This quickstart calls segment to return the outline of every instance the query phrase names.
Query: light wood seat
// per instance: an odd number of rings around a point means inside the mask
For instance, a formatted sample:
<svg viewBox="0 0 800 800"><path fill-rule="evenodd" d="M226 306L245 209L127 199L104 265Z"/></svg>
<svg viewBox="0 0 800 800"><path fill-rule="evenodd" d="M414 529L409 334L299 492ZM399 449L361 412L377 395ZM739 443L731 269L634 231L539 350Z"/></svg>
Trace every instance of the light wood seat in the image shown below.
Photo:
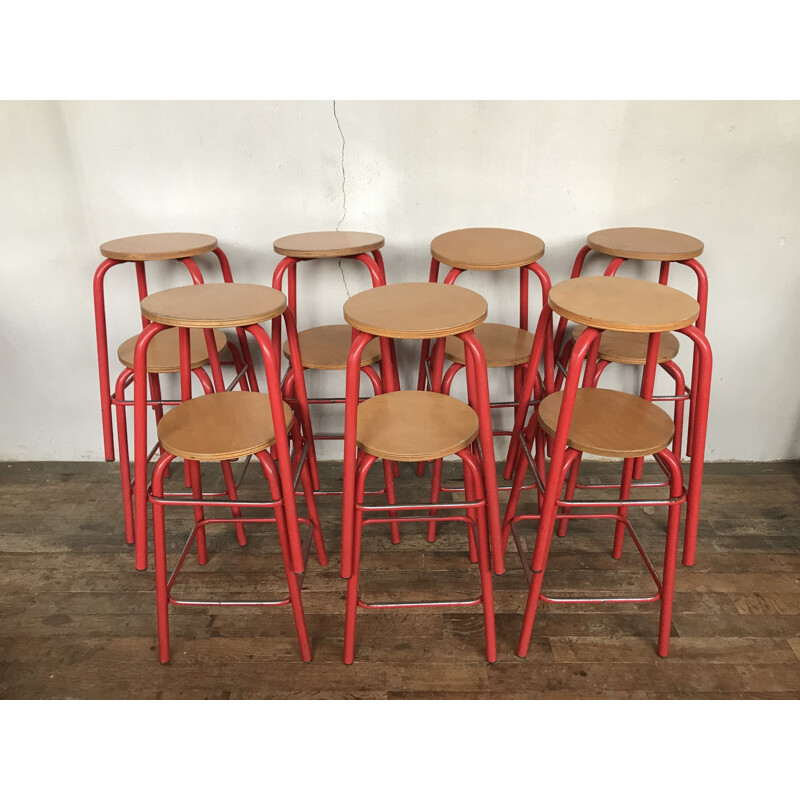
<svg viewBox="0 0 800 800"><path fill-rule="evenodd" d="M550 291L548 301L551 308L562 317L586 325L605 330L656 332L681 329L694 323L700 311L698 301L686 294L671 287L646 281L619 277L592 276L569 279L553 286Z"/></svg>
<svg viewBox="0 0 800 800"><path fill-rule="evenodd" d="M545 246L541 239L531 234L521 231L499 228L467 228L444 233L434 238L431 243L431 254L442 264L464 270L502 270L518 268L537 261L544 252Z"/></svg>
<svg viewBox="0 0 800 800"><path fill-rule="evenodd" d="M478 416L470 407L458 399L433 392L400 391L383 394L366 400L358 406L357 431L357 444L364 452L391 461L417 462L442 458L460 451L473 442L478 434Z"/></svg>
<svg viewBox="0 0 800 800"><path fill-rule="evenodd" d="M236 283L224 283L183 286L154 293L141 300L142 315L149 320L171 326L195 328L240 327L267 321L283 313L288 304L284 293L266 286Z"/></svg>
<svg viewBox="0 0 800 800"><path fill-rule="evenodd" d="M103 243L100 247L101 254L107 258L123 261L154 261L187 258L215 250L218 246L217 239L210 235L194 233L159 233L120 238Z"/></svg>
<svg viewBox="0 0 800 800"><path fill-rule="evenodd" d="M378 336L390 338L421 339L440 338L471 330L486 318L487 310L486 300L476 292L459 286L426 282L393 284L374 288L355 295L346 301L343 307L344 317L348 324L357 329Z"/></svg>
<svg viewBox="0 0 800 800"><path fill-rule="evenodd" d="M646 363L647 350L649 338L649 333L625 332L605 330L601 335L599 354L599 358L609 362L637 365L642 365ZM669 332L664 332L660 337L657 362L662 363L673 360L679 350L679 343L677 337ZM572 332L572 338L576 341L587 326L581 325L574 328Z"/></svg>
<svg viewBox="0 0 800 800"><path fill-rule="evenodd" d="M306 368L322 370L342 370L346 368L348 355L352 340L352 328L347 325L328 325L300 331L298 335L302 365ZM362 353L361 365L366 367L381 360L380 343L375 339L367 344ZM287 340L283 346L284 355L289 359L289 344Z"/></svg>
<svg viewBox="0 0 800 800"><path fill-rule="evenodd" d="M271 414L269 397L262 392L218 392L197 397L184 402L167 412L158 424L158 436L161 446L168 452L176 456L199 461L219 461L233 459L253 454L272 446L276 440ZM293 418L290 407L284 402L283 406L287 432L291 427Z"/></svg>
<svg viewBox="0 0 800 800"><path fill-rule="evenodd" d="M513 366L527 363L529 358L534 338L531 333L517 327L493 323L482 323L474 329L475 335L481 345L485 355L488 367L498 367ZM449 336L446 341L445 350L445 355L449 360L459 364L465 364L464 342L455 336Z"/></svg>
<svg viewBox="0 0 800 800"><path fill-rule="evenodd" d="M147 352L147 371L151 373L171 373L180 371L179 334L178 328L171 328L158 332L148 345ZM203 331L196 329L190 331L191 370L209 364L209 358ZM122 365L134 369L134 352L138 335L125 340L118 348L118 357ZM223 333L215 330L214 337L218 353L222 352L228 343Z"/></svg>
<svg viewBox="0 0 800 800"><path fill-rule="evenodd" d="M681 261L695 258L703 252L704 246L703 242L689 235L662 229L630 227L599 230L592 233L587 237L587 244L592 250L614 257L629 259L668 261Z"/></svg>
<svg viewBox="0 0 800 800"><path fill-rule="evenodd" d="M280 255L301 260L355 256L377 250L385 245L384 237L373 233L342 231L324 231L290 235L275 240L273 244L274 251Z"/></svg>
<svg viewBox="0 0 800 800"><path fill-rule="evenodd" d="M659 452L668 446L674 435L674 423L665 411L652 403L639 397L618 391L598 388L578 388L567 441L568 445L582 452L608 457L625 458L641 457ZM541 426L551 436L555 436L563 395L563 390L543 398L538 413Z"/></svg>

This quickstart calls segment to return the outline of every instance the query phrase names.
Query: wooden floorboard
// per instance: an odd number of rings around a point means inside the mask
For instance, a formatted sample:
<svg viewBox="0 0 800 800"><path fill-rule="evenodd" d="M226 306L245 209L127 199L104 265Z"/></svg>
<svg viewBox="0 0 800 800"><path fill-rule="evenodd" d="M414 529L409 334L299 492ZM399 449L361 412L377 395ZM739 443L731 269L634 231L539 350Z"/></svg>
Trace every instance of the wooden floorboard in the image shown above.
<svg viewBox="0 0 800 800"><path fill-rule="evenodd" d="M664 660L655 655L658 605L541 605L527 659L514 655L526 598L525 575L511 546L505 575L494 578L499 660L491 665L485 662L482 615L475 607L359 612L355 664L345 667L342 658L346 582L338 578L339 497L318 500L331 562L323 569L312 557L302 591L314 656L310 664L301 663L290 609L178 608L171 610L172 662L162 666L157 659L152 565L145 573L134 570L132 548L124 544L117 464L20 462L0 465L0 697L7 699L69 698L98 699L572 699L800 699L800 463L716 464L707 466L696 567L678 567L670 656ZM400 545L391 545L386 527L373 526L365 536L362 586L365 599L462 599L479 594L476 568L467 561L464 527L445 522L434 544L426 543L423 525L404 526ZM189 560L180 579L181 596L278 598L285 590L275 529L253 525L246 548L237 547L231 526L220 526L209 539L210 564L202 568ZM611 534L604 523L575 520L566 538L555 540L544 585L553 596L650 592L653 587L630 540L619 563L609 557ZM664 518L660 508L632 509L630 517L655 564L662 562ZM398 497L426 501L426 483L406 464L398 484ZM187 527L185 511L168 516L169 549L173 557L180 551ZM612 477L608 463L586 463L582 476L591 484ZM340 487L340 464L321 464L324 485ZM245 480L245 492L264 492L255 472ZM533 545L529 523L525 547Z"/></svg>

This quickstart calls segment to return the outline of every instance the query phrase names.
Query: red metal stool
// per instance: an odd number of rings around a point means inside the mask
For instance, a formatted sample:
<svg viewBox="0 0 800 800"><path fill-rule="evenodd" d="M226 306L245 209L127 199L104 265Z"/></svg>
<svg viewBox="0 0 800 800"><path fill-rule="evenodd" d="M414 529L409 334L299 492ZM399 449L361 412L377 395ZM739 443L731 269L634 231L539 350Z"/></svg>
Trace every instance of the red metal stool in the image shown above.
<svg viewBox="0 0 800 800"><path fill-rule="evenodd" d="M540 237L521 231L497 228L467 228L448 232L435 237L431 243L432 259L429 280L437 283L441 263L451 268L443 282L452 285L464 271L487 272L519 270L519 326L495 323L483 323L474 330L485 354L488 368L512 367L514 371L513 401L496 401L491 403L491 408L516 408L519 404L521 390L534 338L529 329L529 276L532 272L539 280L543 312L551 283L548 273L537 263L546 248ZM459 338L450 336L445 343L437 343L430 349L428 342L423 342L418 379L418 389L432 388L449 394L453 380L464 365L464 348ZM537 396L553 390L554 361L552 346L545 348L543 386L536 366ZM434 498L438 499L438 491L449 491L441 486L441 460L433 465ZM508 430L494 429L494 436L511 436L507 463L513 463L516 440ZM435 522L429 524L428 539L435 540ZM442 376L445 358L453 363ZM422 463L416 473L422 474ZM551 315L542 315L549 321ZM510 487L498 487L504 491Z"/></svg>
<svg viewBox="0 0 800 800"><path fill-rule="evenodd" d="M194 398L185 397L182 403L166 413L158 424L158 440L164 452L154 467L150 492L137 492L137 544L144 540L147 500L153 505L153 516L159 655L161 663L169 661L169 605L264 606L291 604L303 661L310 661L311 653L300 592L312 536L322 565L327 563L307 460L309 436L295 421L280 392L279 367L269 338L259 324L285 315L291 363L299 365L299 350L293 318L282 293L266 287L241 284L184 286L147 296L141 303L143 315L151 321L137 341L134 359L136 375L143 376L150 343L169 326L179 328L182 389L190 389L189 339L192 328L202 330L207 340L215 327L236 327L254 336L264 359L268 393L224 391L218 360L212 357L211 364L217 392ZM207 564L206 525L231 522L231 518L205 517L206 509L230 508L239 543L245 546L244 524L273 522L277 526L290 597L266 601L218 601L177 599L171 592L192 543L196 544L199 564ZM231 478L230 461L255 455L268 481L272 497L271 501L245 502L239 498ZM167 576L164 506L192 506L196 520L172 574ZM164 496L164 472L175 457L183 458L191 474L192 499ZM146 408L143 381L135 381L136 411L137 486L145 486L146 464L142 459L146 438ZM223 501L202 492L200 462L216 462L222 464L228 499ZM300 478L310 519L299 519L295 502L295 484ZM274 509L274 517L242 517L242 508ZM304 547L299 537L299 522L308 524L312 531ZM306 395L302 373L297 382L300 408ZM275 449L277 465L269 452ZM289 433L295 451L290 452Z"/></svg>
<svg viewBox="0 0 800 800"><path fill-rule="evenodd" d="M463 288L432 283L407 283L375 288L354 296L344 304L344 318L356 331L347 364L342 535L342 577L348 577L344 657L345 663L353 663L357 609L483 605L487 661L496 661L496 644L489 539L486 516L497 514L497 494L485 356L472 330L486 317L487 303L479 294ZM402 511L425 511L432 513L440 508L451 512L439 520L462 521L469 525L469 560L478 562L481 581L481 596L472 600L364 603L358 593L362 528L368 524L428 521L429 516L398 517ZM363 350L374 337L431 340L449 335L459 335L465 343L470 406L452 397L433 392L399 391L399 386L389 385L386 393L359 403L359 371ZM397 505L392 495L387 506L364 505L364 487L368 471L377 459L414 462L441 458L457 454L464 465L465 501L449 504ZM365 512L384 511L390 516L364 520ZM465 509L462 514L454 515L452 509ZM479 457L477 443L479 438L482 446Z"/></svg>
<svg viewBox="0 0 800 800"><path fill-rule="evenodd" d="M121 474L126 542L133 543L133 531L130 468L128 453L126 409L133 403L125 399L125 391L133 380L132 360L135 335L121 344L117 352L118 357L124 368L116 379L114 393L111 392L105 304L105 278L112 266L124 263L135 263L139 300L147 296L146 262L176 260L185 264L193 283L203 283L203 277L194 257L211 251L216 255L224 281L233 282L227 258L214 237L204 234L182 233L168 233L128 237L104 243L100 249L106 260L97 268L94 279L94 301L103 429L106 460L114 461L114 441L111 423L112 409L115 409ZM149 405L153 410L157 422L162 417L164 408L176 402L163 399L160 375L179 372L178 335L167 332L158 338L155 351L151 351L151 367L147 370L150 393ZM226 360L220 363L232 363L243 388L248 386L243 374L243 363L237 347L228 342L220 332L215 335L217 352L227 352ZM205 387L211 383L202 368L209 363L202 335L192 337L192 358L195 374ZM249 374L255 378L249 351L244 354ZM142 328L148 322L142 318Z"/></svg>
<svg viewBox="0 0 800 800"><path fill-rule="evenodd" d="M543 309L546 305L551 282L547 273L537 262L544 252L545 246L540 238L526 232L497 228L470 228L445 232L431 241L432 259L429 280L437 283L441 263L451 268L443 282L452 285L464 271L496 272L515 269L519 271L520 286L519 299L519 327L496 323L483 323L474 330L485 353L488 367L514 367L514 402L492 402L492 408L514 408L518 403L526 366L533 343L533 335L529 330L529 274L533 273L539 280ZM442 378L442 365L436 363L436 353L431 351L429 342L423 342L418 379L418 391L430 387L439 392L444 384L448 389L454 377L464 367L464 346L457 337L449 337L439 358L443 356L453 363ZM552 391L553 351L548 345L545 352L545 382L549 382L547 391ZM495 435L511 435L510 431L495 430Z"/></svg>
<svg viewBox="0 0 800 800"><path fill-rule="evenodd" d="M613 228L593 232L587 238L587 243L579 252L574 263L571 278L580 277L587 254L592 252L612 257L603 274L614 276L626 261L660 261L659 284L668 285L671 263L679 263L693 269L697 279L697 300L701 309L696 325L704 333L706 325L708 286L706 271L696 259L703 251L704 245L700 240L682 233L652 228ZM673 334L662 334L658 364L675 383L674 395L653 396L656 367L642 371L642 397L674 403L675 437L673 441L673 453L681 457L685 401L690 400L688 439L692 434L694 414L691 410L691 388L687 387L684 375L673 359L678 353L678 340ZM596 383L609 363L645 366L648 336L629 332L606 332L602 335L599 353L599 360L595 376ZM561 319L556 333L555 346L556 354L565 345L558 361L559 372L556 376L556 387L560 387L572 345L583 330L580 326L573 329L571 340L563 341L567 320ZM639 480L642 476L642 460L638 458L634 470L634 479ZM692 386L698 375L693 371ZM687 441L687 455L692 448Z"/></svg>
<svg viewBox="0 0 800 800"><path fill-rule="evenodd" d="M539 602L662 602L657 653L667 656L681 508L686 503L685 548L696 536L699 508L711 372L711 351L704 334L695 324L700 309L695 299L670 287L626 278L587 277L569 280L552 287L548 305L561 316L587 326L571 351L564 390L545 397L530 419L524 431L503 526L504 542L513 534L530 583L528 598L517 653L526 656ZM647 399L593 386L602 330L648 333L647 369L656 363L661 332L676 331L690 338L699 357L695 390L696 415L688 490L684 489L680 461L669 447L675 428L668 414ZM616 506L616 513L572 513L571 519L615 519L613 558L620 558L626 529L630 534L658 588L653 597L551 598L541 593L555 523L565 515L558 509ZM618 500L560 500L561 491L574 462L585 452L624 460ZM641 505L669 505L663 573L660 580L627 519L627 507ZM630 500L634 459L652 455L669 479L669 498ZM516 514L525 472L530 465L538 485L539 514ZM517 521L539 519L532 563L528 571L522 544L515 529ZM545 477L545 437L552 437L551 461ZM531 360L541 356L544 343L537 340ZM583 388L577 388L584 368Z"/></svg>
<svg viewBox="0 0 800 800"><path fill-rule="evenodd" d="M273 273L272 287L282 291L284 278L287 277L287 291L289 307L297 318L297 266L299 262L347 258L361 262L366 266L374 287L386 284L385 269L380 249L384 244L384 237L370 233L343 231L326 231L291 235L277 239L273 244L276 253L283 256ZM348 325L322 325L303 330L299 334L303 369L324 370L345 370L353 332ZM372 365L381 361L380 344L376 341L369 346L362 355L362 371L369 379L376 393L380 393L380 379ZM290 365L283 378L284 395L291 400L294 381L294 372ZM309 405L344 404L344 397L316 397L309 397ZM340 491L320 490L316 460L312 459L311 469L317 494L341 494ZM398 375L393 343L389 342L391 367L396 380ZM273 343L280 342L280 319L273 320ZM315 440L342 439L341 434L315 434ZM283 354L288 356L286 343Z"/></svg>
<svg viewBox="0 0 800 800"><path fill-rule="evenodd" d="M233 282L228 260L214 236L194 233L161 233L127 237L106 242L99 247L105 259L98 267L94 275L93 286L102 419L105 454L106 461L115 461L112 418L112 401L105 303L105 278L111 268L121 263L135 263L140 302L147 294L146 262L178 260L185 265L193 283L203 283L203 277L194 257L211 251L217 256L224 282ZM156 387L158 382L154 375L150 381L155 390L154 399L158 396Z"/></svg>
<svg viewBox="0 0 800 800"><path fill-rule="evenodd" d="M259 324L281 314L285 317L290 348L298 348L291 361L299 365L299 350L293 316L285 306L285 296L275 290L261 286L222 283L181 287L160 292L144 298L141 303L142 315L151 322L140 335L134 353L134 486L146 487L148 463L147 440L147 386L143 379L146 373L146 353L151 340L161 331L169 327L179 327L181 358L181 402L191 399L192 390L190 376L190 329L201 329L207 343L213 342L213 329L224 327L235 328L243 334L250 333L260 347L266 335ZM145 569L147 565L147 492L135 492L134 524L135 528L136 569ZM282 448L282 438L278 436L275 448L290 531L297 526L291 520L296 514L293 491L287 497L291 470L288 451ZM304 443L310 453L313 447L304 380L296 380L296 415L299 419ZM270 343L269 349L270 361L265 363L269 393L275 398L281 398L278 362ZM210 362L214 390L221 393L226 389L218 357L213 351ZM227 492L230 496L236 490L228 464L222 459ZM275 299L282 298L283 308ZM299 573L299 562L293 562Z"/></svg>

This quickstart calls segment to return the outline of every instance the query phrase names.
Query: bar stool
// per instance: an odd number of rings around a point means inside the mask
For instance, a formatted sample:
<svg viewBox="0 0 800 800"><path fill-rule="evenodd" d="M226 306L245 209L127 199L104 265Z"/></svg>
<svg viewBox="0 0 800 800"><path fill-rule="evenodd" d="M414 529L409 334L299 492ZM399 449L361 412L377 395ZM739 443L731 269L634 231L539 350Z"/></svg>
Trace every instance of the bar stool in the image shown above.
<svg viewBox="0 0 800 800"><path fill-rule="evenodd" d="M385 244L383 236L371 233L344 231L324 231L291 235L279 238L273 244L274 251L283 257L273 272L272 287L282 291L284 278L287 278L288 307L297 318L297 264L304 261L319 261L323 259L346 258L359 261L366 266L374 287L386 284L384 264L380 250ZM353 332L347 325L325 325L299 331L302 369L325 370L345 370ZM381 360L380 344L376 340L362 354L362 371L369 379L377 395L381 381L372 366ZM309 405L344 404L344 397L309 397ZM284 393L291 403L294 372L290 365L284 376ZM320 491L315 455L313 453L311 467L315 486L319 494L340 494L340 491ZM273 341L277 349L280 340L280 319L273 320ZM392 342L390 345L390 364L397 381L397 366ZM315 434L315 440L342 439L338 434ZM287 342L284 346L284 354L288 357Z"/></svg>
<svg viewBox="0 0 800 800"><path fill-rule="evenodd" d="M587 326L571 351L564 390L545 396L524 430L503 526L504 542L513 533L530 585L517 653L526 656L539 602L661 602L658 644L658 655L667 656L680 519L680 505L687 503L684 550L697 531L711 371L711 351L704 334L695 323L700 309L695 299L670 287L627 278L583 277L559 283L550 291L549 306L564 318ZM675 426L667 413L645 398L594 387L594 373L603 330L648 333L647 367L656 362L661 332L676 331L690 338L699 356L695 393L696 415L688 490L684 490L680 461L669 448ZM658 588L654 596L646 598L551 598L541 593L555 522L564 516L558 510L575 506L617 506L616 513L573 514L571 518L615 519L613 558L621 557L625 529L629 532ZM584 452L624 460L618 501L559 499L562 487L577 458ZM634 505L669 505L663 574L659 580L627 518L627 507ZM634 459L652 455L669 479L669 499L629 500ZM537 482L540 500L538 514L515 514L527 465L531 467ZM519 520L539 519L532 562L529 570L515 527ZM545 435L553 438L550 465L544 478ZM532 361L541 356L543 342L536 341ZM581 370L585 368L583 387L578 389Z"/></svg>
<svg viewBox="0 0 800 800"><path fill-rule="evenodd" d="M147 389L145 381L147 352L150 342L159 332L169 328L179 328L181 356L181 395L182 405L191 398L190 363L190 329L201 329L211 355L210 362L214 391L222 392L226 390L219 361L213 349L213 329L224 327L236 328L238 333L251 334L263 351L266 341L269 360L264 362L269 396L273 398L273 417L282 412L278 404L281 397L279 371L279 365L269 338L259 324L282 314L285 320L293 364L300 364L299 349L293 316L286 306L286 297L275 290L261 286L222 283L189 286L166 290L144 298L141 303L142 315L151 322L138 338L134 353L134 485L146 487L148 461L147 444ZM278 432L275 447L290 540L297 534L296 511L289 453L284 437ZM147 565L147 492L137 490L135 494L135 529L136 569L145 569ZM311 424L307 406L304 380L300 377L295 382L297 402L295 408L304 447L311 451ZM228 496L235 500L235 486L227 459L218 459L222 462ZM302 572L300 556L293 556L294 571ZM216 401L235 403L248 401Z"/></svg>
<svg viewBox="0 0 800 800"><path fill-rule="evenodd" d="M193 283L203 283L203 277L194 257L212 251L218 259L224 282L233 282L228 259L212 235L193 233L159 233L127 237L108 241L100 246L100 250L105 259L96 269L93 281L93 288L102 420L105 456L106 461L115 461L112 418L112 402L105 302L105 278L110 269L119 264L133 262L135 266L140 301L147 295L146 262L177 260L185 265ZM154 400L158 395L158 380L154 373L150 380ZM254 376L252 365L248 362L250 373Z"/></svg>
<svg viewBox="0 0 800 800"><path fill-rule="evenodd" d="M131 262L135 264L140 302L147 294L146 261L178 260L185 265L194 283L203 283L203 278L194 257L209 252L216 254L224 282L232 282L230 266L215 237L204 234L186 233L165 233L127 237L103 243L100 249L106 260L97 268L94 279L94 300L104 442L106 460L114 461L113 431L111 426L112 408L116 411L117 433L120 461L126 541L131 544L134 538L132 515L130 468L128 460L127 425L124 410L133 403L125 400L125 390L133 380L132 361L135 336L123 342L118 349L118 357L124 368L117 378L114 393L110 392L110 384L105 302L105 276L114 265ZM148 371L151 405L157 422L163 414L163 406L171 404L163 401L160 378L162 374L179 372L178 334L166 333L159 337L151 354L152 366ZM193 338L195 373L202 382L204 374L200 368L208 364L208 355L201 335ZM218 353L225 350L238 375L242 373L242 361L236 347L230 345L221 333L215 335ZM252 363L248 361L248 365L253 376ZM242 377L242 385L246 387L246 380ZM142 328L147 320L142 319Z"/></svg>
<svg viewBox="0 0 800 800"><path fill-rule="evenodd" d="M217 326L236 327L252 334L261 348L269 393L223 391L218 361L212 357L212 370L218 392L188 399L166 413L158 424L158 440L164 452L154 467L150 492L137 491L137 535L146 524L145 502L153 504L153 518L159 654L161 663L169 661L169 605L260 606L291 604L303 661L312 659L300 592L312 536L303 547L299 537L299 522L310 526L321 565L327 563L307 460L308 442L280 394L279 371L270 340L259 324L285 314L291 362L299 365L299 351L293 319L283 294L267 287L236 284L183 286L154 294L141 301L143 315L152 322L142 332L135 348L134 369L139 377L144 373L149 344L169 326L177 327L180 340L182 389L189 388L189 342L191 329L201 330L207 339ZM196 542L199 564L207 564L206 525L232 521L204 516L204 509L231 508L240 545L246 544L243 524L276 522L290 597L266 601L217 601L177 599L171 592L191 545ZM226 467L233 459L256 456L268 481L272 497L271 501L241 502ZM192 506L196 520L172 574L167 576L164 506ZM192 498L164 498L164 472L175 457L183 458L191 473ZM216 462L223 465L228 501L213 500L201 490L200 462ZM144 486L146 465L140 459L146 438L145 392L142 381L135 381L136 409L137 485ZM295 483L301 478L310 519L299 519L295 503ZM274 509L274 517L242 518L241 507ZM305 395L302 374L297 383L300 403ZM295 448L290 456L288 433ZM277 466L270 453L273 447L277 455Z"/></svg>
<svg viewBox="0 0 800 800"><path fill-rule="evenodd" d="M703 333L706 327L708 284L706 272L696 259L704 250L703 242L689 235L662 229L629 227L599 230L588 235L586 245L580 250L573 265L571 278L580 277L587 253L593 252L612 257L603 274L616 275L620 267L628 260L660 262L659 283L668 285L671 263L679 263L690 267L695 273L697 280L697 300L701 309L696 324ZM675 437L672 451L681 456L685 400L691 400L691 390L686 384L684 375L674 360L679 348L678 339L670 333L662 335L658 364L675 382L674 396L653 397L656 368L643 372L641 396L652 399L674 402ZM604 332L601 338L598 366L595 375L597 381L609 362L645 366L648 337L629 332ZM579 325L572 332L572 340L567 342L559 360L560 374L556 376L556 387L560 386L565 366L572 346L583 330ZM566 321L562 318L557 329L555 348L558 354L564 335ZM641 478L643 461L637 460L634 471L635 480ZM691 437L694 416L690 406L688 439ZM692 386L698 375L693 371ZM691 448L687 443L687 455Z"/></svg>
<svg viewBox="0 0 800 800"><path fill-rule="evenodd" d="M534 336L529 330L529 274L533 273L539 280L543 307L545 307L551 282L547 272L537 263L546 248L540 237L521 231L498 228L467 228L448 232L435 237L430 244L432 257L429 282L438 282L441 263L451 268L443 282L452 285L464 271L502 271L515 269L519 271L520 286L519 301L519 327L496 323L483 323L474 330L484 351L488 367L514 367L514 402L492 402L492 408L515 407L518 402L525 369L533 343ZM448 389L458 371L464 366L464 347L458 337L451 336L445 341L444 357L454 363L442 379L442 366L436 364L428 342L423 342L418 378L418 391L430 387L440 392L443 382ZM549 381L548 391L552 391L553 351L547 346L545 354L545 382ZM498 431L494 435L510 435L510 431Z"/></svg>
<svg viewBox="0 0 800 800"><path fill-rule="evenodd" d="M491 486L487 477L495 478L486 361L473 330L487 315L487 303L479 294L460 287L431 283L409 283L378 287L355 295L344 304L344 318L357 331L347 361L342 530L342 577L349 578L347 595L344 660L348 665L354 658L356 611L362 609L465 605L483 605L487 661L496 661L496 646L490 559L486 517L497 513L496 483ZM452 511L442 519L464 521L469 526L470 560L478 561L481 580L481 596L469 601L363 603L358 594L362 528L368 524L428 520L426 516L398 518L398 511L431 511L442 508ZM395 385L387 386L387 392L358 404L359 372L363 350L374 337L431 340L449 335L460 335L465 345L470 406L454 398L434 392L402 391ZM394 505L394 497L389 497L389 506L364 506L364 487L367 473L377 459L415 462L441 458L457 454L464 465L465 502L448 504ZM388 511L388 518L363 520L365 511ZM466 509L463 515L451 515L456 508ZM481 457L475 443L481 442Z"/></svg>

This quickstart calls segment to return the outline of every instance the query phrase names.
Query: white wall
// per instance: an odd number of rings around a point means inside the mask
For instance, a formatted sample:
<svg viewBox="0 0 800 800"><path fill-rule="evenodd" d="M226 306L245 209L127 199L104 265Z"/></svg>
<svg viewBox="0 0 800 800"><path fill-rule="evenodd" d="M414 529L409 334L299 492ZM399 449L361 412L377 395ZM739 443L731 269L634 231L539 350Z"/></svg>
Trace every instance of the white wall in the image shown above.
<svg viewBox="0 0 800 800"><path fill-rule="evenodd" d="M698 236L707 246L701 260L710 274L709 335L716 356L707 458L768 460L800 457L800 383L794 357L800 326L800 258L800 104L796 102L341 102L333 102L5 102L0 104L0 258L3 285L0 459L101 460L102 456L91 287L101 242L121 236L170 230L212 233L228 253L237 281L267 283L277 259L271 241L289 233L336 228L379 232L386 237L385 257L390 281L427 279L430 239L448 229L472 226L514 227L538 234L548 246L541 263L556 281L565 278L587 233L604 227L640 225L672 229ZM335 262L301 268L300 326L339 321L346 290ZM137 321L133 276L111 273L110 336L113 344L135 332ZM516 287L510 276L471 275L460 281L486 294L494 321L515 319ZM350 294L369 286L366 277L346 260L342 265ZM341 374L313 377L316 391L341 392ZM151 289L183 282L182 268L168 266ZM408 378L413 371L413 347L403 348ZM510 384L505 376L494 379L498 394ZM633 389L630 372L618 385ZM692 291L688 274L677 286Z"/></svg>

